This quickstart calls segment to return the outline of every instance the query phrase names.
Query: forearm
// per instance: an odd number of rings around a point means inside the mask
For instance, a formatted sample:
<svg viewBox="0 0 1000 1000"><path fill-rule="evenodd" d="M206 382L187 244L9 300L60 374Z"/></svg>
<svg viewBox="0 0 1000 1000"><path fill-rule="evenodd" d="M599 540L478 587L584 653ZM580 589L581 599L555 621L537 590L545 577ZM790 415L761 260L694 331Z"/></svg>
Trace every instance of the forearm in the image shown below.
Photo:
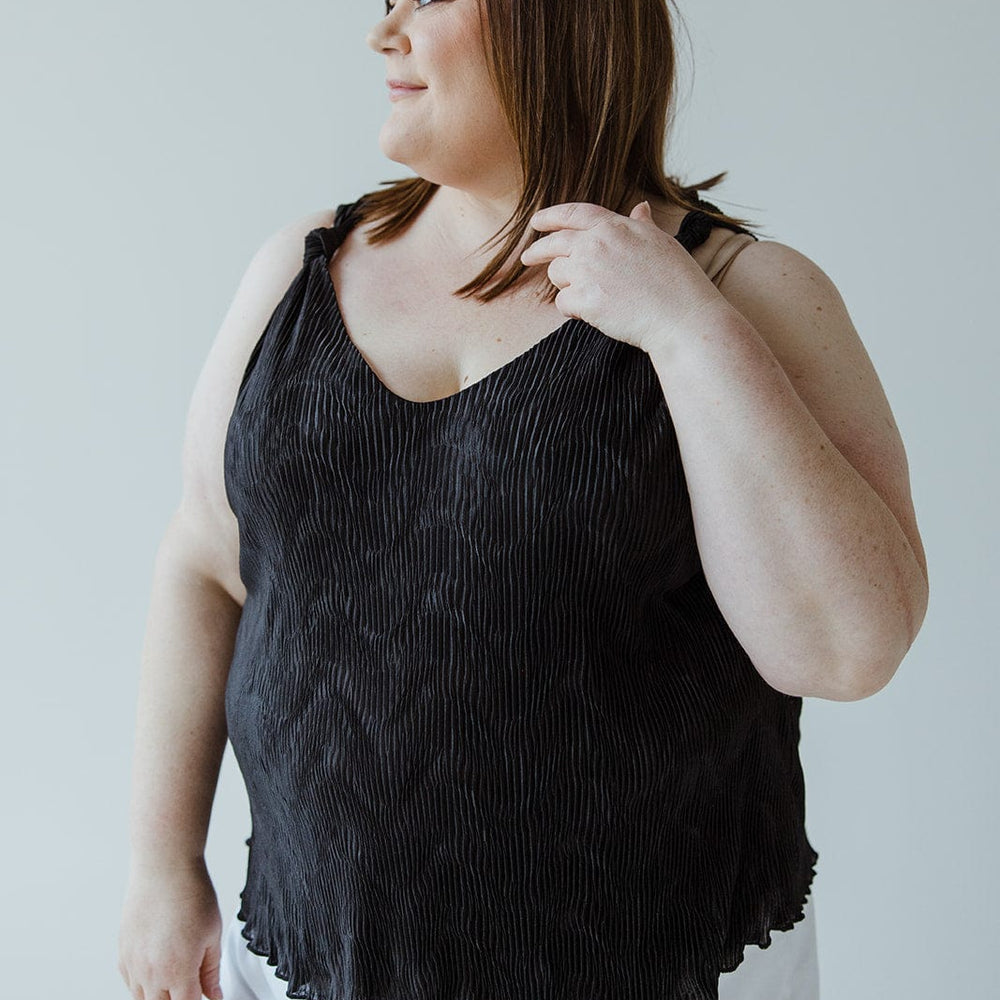
<svg viewBox="0 0 1000 1000"><path fill-rule="evenodd" d="M846 700L873 692L888 680L910 645L922 618L927 587L923 571L900 525L880 497L842 455L809 412L768 347L750 324L732 308L706 312L697 328L665 336L648 350L677 431L704 570L724 616L764 679L788 694Z"/></svg>
<svg viewBox="0 0 1000 1000"><path fill-rule="evenodd" d="M198 863L203 857L211 811L227 737L224 707L224 692L241 608L219 584L198 571L174 548L164 543L157 554L141 663L133 761L130 831L133 869L167 868Z"/></svg>

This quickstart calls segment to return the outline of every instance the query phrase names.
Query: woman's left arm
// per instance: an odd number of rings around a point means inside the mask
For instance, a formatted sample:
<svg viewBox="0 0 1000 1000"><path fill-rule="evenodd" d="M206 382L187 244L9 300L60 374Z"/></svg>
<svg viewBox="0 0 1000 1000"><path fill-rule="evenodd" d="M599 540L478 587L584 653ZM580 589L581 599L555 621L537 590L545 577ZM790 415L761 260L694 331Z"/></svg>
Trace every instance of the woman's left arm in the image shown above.
<svg viewBox="0 0 1000 1000"><path fill-rule="evenodd" d="M764 679L782 693L846 701L864 698L880 690L893 676L923 622L928 596L926 562L913 510L904 448L881 384L835 285L813 261L785 244L761 240L740 251L718 284L719 295L689 319L643 341L667 399L680 446L704 573L722 613Z"/></svg>

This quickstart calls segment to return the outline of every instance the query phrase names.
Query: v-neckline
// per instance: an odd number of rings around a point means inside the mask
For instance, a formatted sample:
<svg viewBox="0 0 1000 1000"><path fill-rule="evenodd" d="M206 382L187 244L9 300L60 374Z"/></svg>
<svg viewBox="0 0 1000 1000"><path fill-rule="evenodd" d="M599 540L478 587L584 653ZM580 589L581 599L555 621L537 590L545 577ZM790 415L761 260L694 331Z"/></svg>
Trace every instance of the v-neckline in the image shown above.
<svg viewBox="0 0 1000 1000"><path fill-rule="evenodd" d="M383 382L358 347L350 333L342 312L330 268L330 262L355 223L355 213L351 204L345 210L340 222L326 229L333 234L329 240L324 242L324 251L319 256L324 274L324 284L328 291L336 322L342 332L346 348L358 366L364 369L377 391L394 400L398 405L419 408L443 407L485 390L491 384L510 374L523 364L537 356L542 348L554 339L558 339L574 325L585 325L582 320L571 317L525 350L473 382L453 393L427 400L416 400L400 395Z"/></svg>

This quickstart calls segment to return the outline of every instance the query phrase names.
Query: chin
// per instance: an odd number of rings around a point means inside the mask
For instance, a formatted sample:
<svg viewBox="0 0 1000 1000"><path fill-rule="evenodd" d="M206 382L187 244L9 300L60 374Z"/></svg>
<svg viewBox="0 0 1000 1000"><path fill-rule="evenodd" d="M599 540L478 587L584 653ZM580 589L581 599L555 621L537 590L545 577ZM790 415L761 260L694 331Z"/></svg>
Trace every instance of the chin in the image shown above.
<svg viewBox="0 0 1000 1000"><path fill-rule="evenodd" d="M379 142L380 151L386 158L407 168L414 174L433 183L442 183L433 176L438 172L421 157L417 155L412 148L408 148L406 143L390 142Z"/></svg>
<svg viewBox="0 0 1000 1000"><path fill-rule="evenodd" d="M381 151L386 157L397 162L403 162L412 158L422 144L426 141L424 137L411 135L409 130L400 130L393 122L385 122L379 134L378 143Z"/></svg>

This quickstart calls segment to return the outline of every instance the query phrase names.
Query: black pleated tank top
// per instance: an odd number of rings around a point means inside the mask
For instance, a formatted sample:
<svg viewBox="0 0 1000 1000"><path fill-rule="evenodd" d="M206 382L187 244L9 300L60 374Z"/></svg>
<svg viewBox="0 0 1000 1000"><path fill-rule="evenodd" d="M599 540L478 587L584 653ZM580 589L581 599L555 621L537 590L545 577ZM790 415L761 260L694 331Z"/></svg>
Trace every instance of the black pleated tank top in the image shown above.
<svg viewBox="0 0 1000 1000"><path fill-rule="evenodd" d="M804 783L798 752L801 699L778 692L762 679L721 615L701 569L678 444L661 387L648 354L575 318L499 369L451 396L424 402L403 399L383 385L347 334L329 271L329 259L357 219L360 201L339 206L334 225L307 233L302 266L250 354L230 419L224 453L225 487L239 526L240 573L247 591L224 697L229 736L247 788L252 820L246 881L238 914L250 950L267 958L291 997L328 1000L717 1000L719 975L737 968L748 943L769 947L772 933L802 920L818 857L806 837ZM697 210L686 217L677 238L689 251L704 241L714 222Z"/></svg>

